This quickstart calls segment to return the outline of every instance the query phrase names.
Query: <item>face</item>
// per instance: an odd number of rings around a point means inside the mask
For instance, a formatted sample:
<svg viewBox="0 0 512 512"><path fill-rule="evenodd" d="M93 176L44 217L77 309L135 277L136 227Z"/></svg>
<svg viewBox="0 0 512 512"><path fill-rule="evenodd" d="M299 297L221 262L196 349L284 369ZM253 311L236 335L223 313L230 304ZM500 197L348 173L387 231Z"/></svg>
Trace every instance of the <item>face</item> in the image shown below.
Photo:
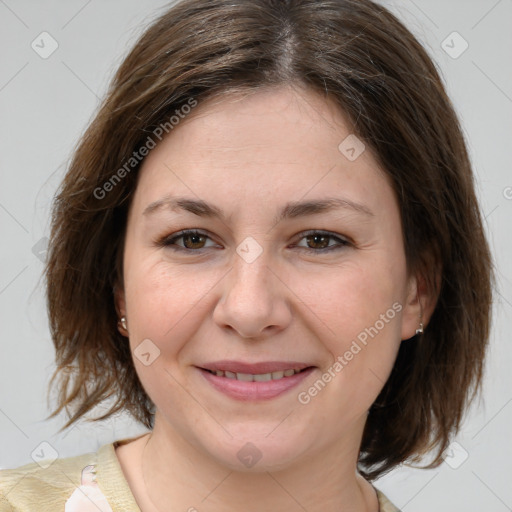
<svg viewBox="0 0 512 512"><path fill-rule="evenodd" d="M352 131L338 108L313 92L282 87L201 103L144 159L128 217L124 259L124 287L117 305L128 320L129 339L138 376L157 409L156 423L228 468L248 469L245 454L263 457L254 470L282 468L338 447L346 452L358 448L368 409L382 388L392 368L401 340L411 337L418 324L418 312L414 305L415 280L407 274L398 204L386 175L378 166L368 147L354 160L354 152L337 148Z"/></svg>

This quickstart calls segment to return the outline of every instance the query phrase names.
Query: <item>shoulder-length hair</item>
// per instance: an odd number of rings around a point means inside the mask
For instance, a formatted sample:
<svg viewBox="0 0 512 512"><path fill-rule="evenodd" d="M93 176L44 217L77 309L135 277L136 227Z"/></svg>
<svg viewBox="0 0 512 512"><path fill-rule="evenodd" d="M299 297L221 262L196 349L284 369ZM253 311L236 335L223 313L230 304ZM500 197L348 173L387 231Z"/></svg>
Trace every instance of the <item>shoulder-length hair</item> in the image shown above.
<svg viewBox="0 0 512 512"><path fill-rule="evenodd" d="M123 281L122 257L127 216L144 147L173 128L172 116L185 112L183 107L229 91L253 91L270 86L289 84L304 86L334 100L353 126L354 131L371 149L390 179L399 203L408 271L422 274L439 297L426 332L401 345L392 373L369 412L363 436L359 462L360 472L371 480L403 462L419 462L426 452L437 450L430 468L438 465L467 408L480 389L489 330L493 278L491 258L474 189L473 175L462 130L434 63L412 33L385 8L368 0L185 0L174 5L149 26L122 63L99 110L78 145L54 202L46 276L48 312L57 365L48 387L59 377L58 406L49 418L65 409L70 417L62 431L107 398L117 399L102 419L124 410L148 428L153 428L154 406L137 377L128 344L118 331L113 289Z"/></svg>

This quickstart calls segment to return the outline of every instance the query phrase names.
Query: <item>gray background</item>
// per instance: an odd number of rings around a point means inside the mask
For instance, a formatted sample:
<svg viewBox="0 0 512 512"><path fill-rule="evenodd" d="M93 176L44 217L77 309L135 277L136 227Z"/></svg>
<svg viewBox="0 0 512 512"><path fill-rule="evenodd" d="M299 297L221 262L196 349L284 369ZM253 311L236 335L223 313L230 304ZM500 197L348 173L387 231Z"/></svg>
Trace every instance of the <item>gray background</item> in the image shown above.
<svg viewBox="0 0 512 512"><path fill-rule="evenodd" d="M55 450L60 458L95 451L100 445L146 431L124 415L99 424L81 423L63 434L56 433L65 418L47 421L46 388L53 369L53 347L49 335L41 277L44 237L48 235L50 202L78 139L95 112L117 65L146 25L168 2L125 0L44 0L0 0L0 29L2 64L0 71L0 224L1 228L0 305L1 316L0 401L0 468L8 468L31 462L33 450ZM508 336L512 309L510 220L512 212L511 142L512 108L511 64L512 60L512 0L450 1L405 0L401 2L384 2L420 39L439 66L448 91L462 120L477 178L477 187L498 272L499 286L494 305L494 321L482 403L471 410L456 441L461 445L448 454L442 466L431 471L401 467L375 483L405 512L485 510L489 512L512 510L512 444L510 437L512 390L510 375L512 351ZM44 60L30 45L45 30L59 43L56 51ZM470 46L456 59L443 50L443 41L456 30ZM460 52L462 41L452 36L447 41L453 52Z"/></svg>

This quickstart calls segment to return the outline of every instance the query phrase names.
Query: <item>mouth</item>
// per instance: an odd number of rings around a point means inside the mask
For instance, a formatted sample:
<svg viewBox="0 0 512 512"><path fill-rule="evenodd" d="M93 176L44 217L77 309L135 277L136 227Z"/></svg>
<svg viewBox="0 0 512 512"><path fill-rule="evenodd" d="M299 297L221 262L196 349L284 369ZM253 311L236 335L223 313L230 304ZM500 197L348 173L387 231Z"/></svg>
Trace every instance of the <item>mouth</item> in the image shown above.
<svg viewBox="0 0 512 512"><path fill-rule="evenodd" d="M206 369L205 370L213 375L230 379L234 379L246 382L265 382L279 380L293 376L306 370L312 367L308 367L304 369L288 369L281 371L255 374L217 370L214 371Z"/></svg>
<svg viewBox="0 0 512 512"><path fill-rule="evenodd" d="M316 366L295 362L265 362L251 364L233 361L221 361L197 367L207 382L217 391L234 399L243 401L268 400L276 397L294 388L315 370Z"/></svg>

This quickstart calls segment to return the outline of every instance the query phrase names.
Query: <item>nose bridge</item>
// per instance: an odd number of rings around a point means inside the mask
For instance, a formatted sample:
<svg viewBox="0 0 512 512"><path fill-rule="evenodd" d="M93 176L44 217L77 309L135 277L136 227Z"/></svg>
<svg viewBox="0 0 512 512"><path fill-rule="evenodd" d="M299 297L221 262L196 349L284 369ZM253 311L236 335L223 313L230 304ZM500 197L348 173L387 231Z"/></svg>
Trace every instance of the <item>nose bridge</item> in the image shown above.
<svg viewBox="0 0 512 512"><path fill-rule="evenodd" d="M269 280L271 272L268 267L272 265L269 248L264 248L252 240L242 242L237 248L237 253L234 257L233 266L233 272L231 272L230 280L229 293L235 297L237 301L246 300L255 307L261 307L261 305L272 301L272 292L273 287Z"/></svg>
<svg viewBox="0 0 512 512"><path fill-rule="evenodd" d="M233 327L242 337L254 337L259 335L270 326L282 328L291 320L283 292L270 268L274 266L270 250L257 243L254 239L250 240L245 239L237 248L237 253L233 257L233 266L224 284L222 296L214 311L214 317L219 325Z"/></svg>

